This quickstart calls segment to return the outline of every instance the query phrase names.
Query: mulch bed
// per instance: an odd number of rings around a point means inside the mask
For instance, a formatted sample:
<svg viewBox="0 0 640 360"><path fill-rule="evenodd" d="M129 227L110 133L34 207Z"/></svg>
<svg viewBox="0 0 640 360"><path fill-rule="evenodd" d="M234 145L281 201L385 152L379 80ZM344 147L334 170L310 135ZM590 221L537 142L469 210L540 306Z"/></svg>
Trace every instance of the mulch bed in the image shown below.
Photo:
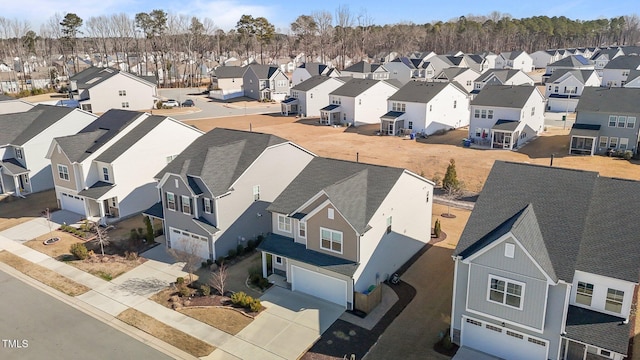
<svg viewBox="0 0 640 360"><path fill-rule="evenodd" d="M435 244L445 240L447 238L447 234L443 231L442 230L439 237L436 237L432 236L430 242L429 240L429 244Z"/></svg>

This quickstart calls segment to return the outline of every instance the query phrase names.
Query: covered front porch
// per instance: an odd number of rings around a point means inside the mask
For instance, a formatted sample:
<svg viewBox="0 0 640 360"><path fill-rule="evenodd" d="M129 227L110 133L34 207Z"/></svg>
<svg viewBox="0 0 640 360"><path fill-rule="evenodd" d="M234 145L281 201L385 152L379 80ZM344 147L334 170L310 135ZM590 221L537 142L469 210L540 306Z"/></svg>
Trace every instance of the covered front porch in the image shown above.
<svg viewBox="0 0 640 360"><path fill-rule="evenodd" d="M332 104L320 109L320 123L326 125L338 124L341 120L341 106L336 104Z"/></svg>
<svg viewBox="0 0 640 360"><path fill-rule="evenodd" d="M626 356L629 345L630 332L632 324L622 318L575 306L569 306L567 314L566 327L566 332L561 339L560 359L567 360L593 360L610 359L621 360Z"/></svg>
<svg viewBox="0 0 640 360"><path fill-rule="evenodd" d="M574 123L570 132L570 139L571 137L569 153L575 155L595 155L597 141L600 125L584 124Z"/></svg>
<svg viewBox="0 0 640 360"><path fill-rule="evenodd" d="M380 117L381 121L380 133L384 135L400 135L405 129L405 120L404 118L405 112L394 111L390 111Z"/></svg>
<svg viewBox="0 0 640 360"><path fill-rule="evenodd" d="M518 130L520 123L519 121L510 120L506 120L500 119L496 123L491 130L491 139L490 143L492 149L505 149L512 150L518 146L519 131Z"/></svg>
<svg viewBox="0 0 640 360"><path fill-rule="evenodd" d="M32 192L29 176L30 171L23 166L16 159L10 158L12 159L6 159L0 162L0 194L11 194L21 197Z"/></svg>
<svg viewBox="0 0 640 360"><path fill-rule="evenodd" d="M85 199L87 212L86 216L88 220L99 222L102 225L117 221L120 216L119 206L117 196L109 196L108 192L116 186L105 182L99 181L87 189L81 191L77 194Z"/></svg>
<svg viewBox="0 0 640 360"><path fill-rule="evenodd" d="M287 98L281 102L281 114L285 116L294 115L298 115L299 113L299 102L297 98Z"/></svg>

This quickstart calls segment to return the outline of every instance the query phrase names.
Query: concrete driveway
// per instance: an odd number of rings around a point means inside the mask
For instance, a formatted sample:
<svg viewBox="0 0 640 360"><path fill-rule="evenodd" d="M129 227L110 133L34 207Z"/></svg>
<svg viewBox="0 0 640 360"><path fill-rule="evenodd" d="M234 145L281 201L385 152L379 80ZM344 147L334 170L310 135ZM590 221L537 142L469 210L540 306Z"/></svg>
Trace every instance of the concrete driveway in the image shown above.
<svg viewBox="0 0 640 360"><path fill-rule="evenodd" d="M51 216L51 227L45 218L36 218L3 231L0 234L1 235L15 241L24 242L28 241L50 232L50 230L55 230L63 224L74 224L79 222L84 216L65 210L60 210L52 213Z"/></svg>
<svg viewBox="0 0 640 360"><path fill-rule="evenodd" d="M344 311L344 307L308 295L274 286L265 293L260 299L266 310L262 313L249 325L236 335L236 337L259 347L273 354L278 358L289 359L297 359L307 351L317 340L320 336Z"/></svg>

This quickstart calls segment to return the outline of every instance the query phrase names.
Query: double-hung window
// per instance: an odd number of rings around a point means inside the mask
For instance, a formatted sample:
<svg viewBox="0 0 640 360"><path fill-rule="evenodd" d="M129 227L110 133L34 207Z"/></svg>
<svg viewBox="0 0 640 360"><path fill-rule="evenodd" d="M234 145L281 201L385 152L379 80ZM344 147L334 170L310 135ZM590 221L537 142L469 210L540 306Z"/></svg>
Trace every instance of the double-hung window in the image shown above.
<svg viewBox="0 0 640 360"><path fill-rule="evenodd" d="M608 288L605 306L605 310L606 310L618 313L622 313L622 306L624 298L624 291Z"/></svg>
<svg viewBox="0 0 640 360"><path fill-rule="evenodd" d="M609 121L608 126L611 127L615 127L617 122L617 116L614 115L610 115L609 117Z"/></svg>
<svg viewBox="0 0 640 360"><path fill-rule="evenodd" d="M184 214L191 215L192 211L191 210L191 198L188 196L181 196L182 207L182 211Z"/></svg>
<svg viewBox="0 0 640 360"><path fill-rule="evenodd" d="M253 200L256 201L260 200L260 185L254 185L253 188L252 192L253 196Z"/></svg>
<svg viewBox="0 0 640 360"><path fill-rule="evenodd" d="M591 306L592 299L593 295L594 285L589 283L582 282L578 282L576 293L576 303L582 304L584 305Z"/></svg>
<svg viewBox="0 0 640 360"><path fill-rule="evenodd" d="M281 214L278 214L278 230L284 232L291 233L291 218Z"/></svg>
<svg viewBox="0 0 640 360"><path fill-rule="evenodd" d="M343 233L341 232L324 228L320 228L321 236L320 247L321 249L342 254L343 250Z"/></svg>
<svg viewBox="0 0 640 360"><path fill-rule="evenodd" d="M212 200L208 198L204 198L203 200L204 202L204 206L203 206L205 214L211 214L212 212Z"/></svg>
<svg viewBox="0 0 640 360"><path fill-rule="evenodd" d="M634 128L636 123L636 117L629 117L627 118L626 127L629 128Z"/></svg>
<svg viewBox="0 0 640 360"><path fill-rule="evenodd" d="M626 124L626 116L618 116L618 120L617 125L618 128L624 128Z"/></svg>
<svg viewBox="0 0 640 360"><path fill-rule="evenodd" d="M176 210L176 203L175 194L170 192L167 192L166 195L167 204L167 208L171 210Z"/></svg>
<svg viewBox="0 0 640 360"><path fill-rule="evenodd" d="M58 170L58 174L60 179L67 181L69 181L69 174L68 167L64 165L59 165L57 166Z"/></svg>
<svg viewBox="0 0 640 360"><path fill-rule="evenodd" d="M299 237L304 238L306 238L306 222L301 222L303 221L299 222Z"/></svg>
<svg viewBox="0 0 640 360"><path fill-rule="evenodd" d="M18 159L23 159L23 154L22 149L18 148L16 148L15 151L15 157Z"/></svg>
<svg viewBox="0 0 640 360"><path fill-rule="evenodd" d="M524 284L519 282L493 276L489 276L489 290L488 299L489 301L499 303L513 308L522 309L523 302L522 299L524 292Z"/></svg>

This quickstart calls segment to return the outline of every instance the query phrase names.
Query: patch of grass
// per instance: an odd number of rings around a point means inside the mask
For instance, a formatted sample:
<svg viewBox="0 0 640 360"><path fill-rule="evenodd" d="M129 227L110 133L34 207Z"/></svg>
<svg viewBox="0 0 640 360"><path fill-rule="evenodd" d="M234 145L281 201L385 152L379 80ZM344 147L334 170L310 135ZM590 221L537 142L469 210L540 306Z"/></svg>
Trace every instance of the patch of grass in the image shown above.
<svg viewBox="0 0 640 360"><path fill-rule="evenodd" d="M87 292L91 289L87 287L46 268L24 259L6 251L0 251L0 261L12 267L28 276L70 296L77 296Z"/></svg>
<svg viewBox="0 0 640 360"><path fill-rule="evenodd" d="M103 271L98 271L93 275L95 275L107 281L111 281L113 278L111 274Z"/></svg>
<svg viewBox="0 0 640 360"><path fill-rule="evenodd" d="M23 243L28 247L57 259L63 258L68 255L73 257L69 251L71 246L76 243L80 243L84 242L68 233L60 231L54 231L50 234L48 233L30 241ZM57 237L61 239L52 245L44 245L42 242L52 237Z"/></svg>
<svg viewBox="0 0 640 360"><path fill-rule="evenodd" d="M231 309L211 307L185 307L178 310L181 313L232 335L234 335L238 333L254 320Z"/></svg>
<svg viewBox="0 0 640 360"><path fill-rule="evenodd" d="M201 357L206 356L213 352L216 348L209 344L163 323L143 313L132 308L130 308L117 315L118 319L145 332L190 354L196 357Z"/></svg>
<svg viewBox="0 0 640 360"><path fill-rule="evenodd" d="M149 299L155 302L168 308L171 308L171 304L170 300L171 296L177 292L178 291L170 287L165 289L164 289L151 296Z"/></svg>
<svg viewBox="0 0 640 360"><path fill-rule="evenodd" d="M105 280L109 281L138 266L140 263L133 261L113 262L101 263L76 260L76 261L67 262L68 264L93 275L104 279Z"/></svg>

